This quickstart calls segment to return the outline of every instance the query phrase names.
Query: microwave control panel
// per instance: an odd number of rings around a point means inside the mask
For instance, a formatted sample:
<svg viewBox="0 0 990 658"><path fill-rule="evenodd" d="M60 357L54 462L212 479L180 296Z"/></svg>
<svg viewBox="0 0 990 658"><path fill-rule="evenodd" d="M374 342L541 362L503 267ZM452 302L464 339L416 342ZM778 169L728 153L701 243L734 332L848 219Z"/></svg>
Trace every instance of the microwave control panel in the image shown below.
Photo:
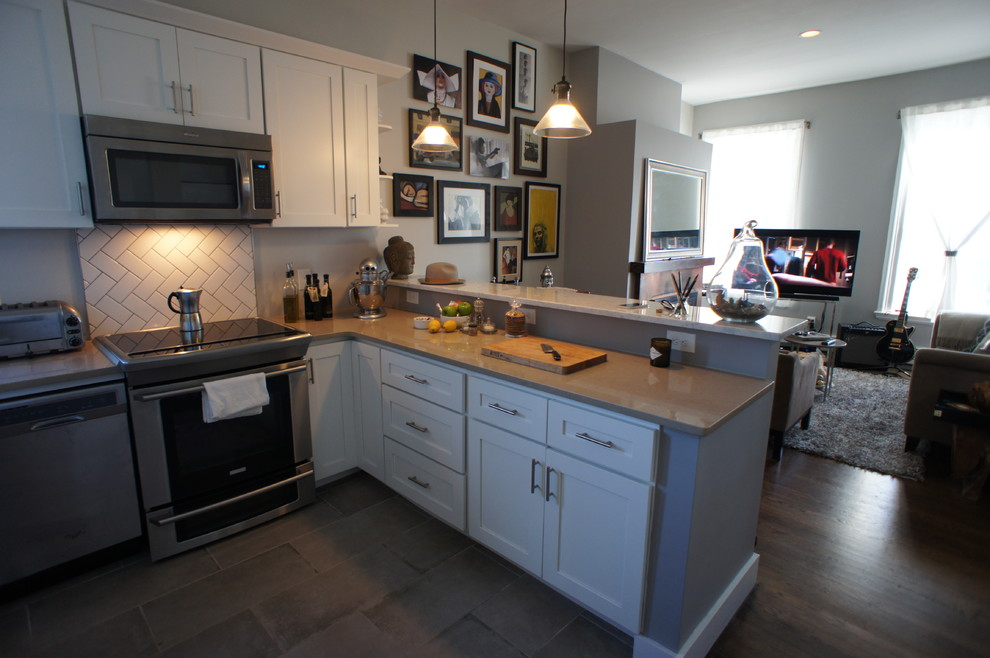
<svg viewBox="0 0 990 658"><path fill-rule="evenodd" d="M273 183L271 161L257 160L253 160L252 163L253 198L254 208L268 210L273 209Z"/></svg>

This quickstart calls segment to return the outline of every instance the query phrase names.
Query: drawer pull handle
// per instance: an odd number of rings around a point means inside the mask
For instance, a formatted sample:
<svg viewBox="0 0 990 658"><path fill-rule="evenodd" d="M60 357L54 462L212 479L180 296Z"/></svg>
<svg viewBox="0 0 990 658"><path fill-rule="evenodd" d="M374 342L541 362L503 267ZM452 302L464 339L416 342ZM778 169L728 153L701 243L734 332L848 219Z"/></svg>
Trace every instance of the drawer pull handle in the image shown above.
<svg viewBox="0 0 990 658"><path fill-rule="evenodd" d="M412 381L416 383L426 385L429 383L428 380L416 377L416 376L408 374L403 377L408 380Z"/></svg>
<svg viewBox="0 0 990 658"><path fill-rule="evenodd" d="M540 470L542 475L542 463L535 459L532 459L531 468L531 494L535 493L539 489L542 487L538 484L536 484L535 475L535 470L537 466L541 466Z"/></svg>
<svg viewBox="0 0 990 658"><path fill-rule="evenodd" d="M583 432L580 432L575 434L576 437L607 448L614 448L614 443L610 441L604 441L591 436Z"/></svg>
<svg viewBox="0 0 990 658"><path fill-rule="evenodd" d="M519 415L518 410L512 409L508 409L502 406L497 403L489 403L487 406L492 409L510 415L515 416Z"/></svg>
<svg viewBox="0 0 990 658"><path fill-rule="evenodd" d="M418 425L412 421L408 421L404 424L417 431L424 433L428 432L428 428L423 427Z"/></svg>
<svg viewBox="0 0 990 658"><path fill-rule="evenodd" d="M425 483L421 481L414 475L412 476L408 476L407 479L417 485L421 487L426 489L430 488L430 483Z"/></svg>

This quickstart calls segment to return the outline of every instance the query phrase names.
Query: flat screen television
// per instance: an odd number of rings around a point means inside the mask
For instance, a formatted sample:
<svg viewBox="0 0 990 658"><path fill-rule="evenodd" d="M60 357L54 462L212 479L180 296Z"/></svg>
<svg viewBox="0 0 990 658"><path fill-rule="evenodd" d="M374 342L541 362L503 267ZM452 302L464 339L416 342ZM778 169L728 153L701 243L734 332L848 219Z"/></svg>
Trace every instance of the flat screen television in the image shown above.
<svg viewBox="0 0 990 658"><path fill-rule="evenodd" d="M767 264L778 286L780 297L791 298L833 296L850 297L852 293L860 232L856 230L804 229L770 229L758 228L753 232L762 240Z"/></svg>

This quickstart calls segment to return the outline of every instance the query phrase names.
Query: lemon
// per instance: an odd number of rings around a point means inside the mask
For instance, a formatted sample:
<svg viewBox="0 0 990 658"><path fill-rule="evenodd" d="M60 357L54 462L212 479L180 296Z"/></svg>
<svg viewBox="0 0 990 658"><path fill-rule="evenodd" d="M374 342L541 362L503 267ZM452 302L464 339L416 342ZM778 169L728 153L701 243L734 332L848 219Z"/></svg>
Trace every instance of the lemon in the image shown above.
<svg viewBox="0 0 990 658"><path fill-rule="evenodd" d="M429 321L427 328L430 333L435 333L439 332L441 328L441 324L439 320L434 319Z"/></svg>
<svg viewBox="0 0 990 658"><path fill-rule="evenodd" d="M447 320L443 325L443 329L447 332L453 332L457 330L458 326L457 322L453 320Z"/></svg>

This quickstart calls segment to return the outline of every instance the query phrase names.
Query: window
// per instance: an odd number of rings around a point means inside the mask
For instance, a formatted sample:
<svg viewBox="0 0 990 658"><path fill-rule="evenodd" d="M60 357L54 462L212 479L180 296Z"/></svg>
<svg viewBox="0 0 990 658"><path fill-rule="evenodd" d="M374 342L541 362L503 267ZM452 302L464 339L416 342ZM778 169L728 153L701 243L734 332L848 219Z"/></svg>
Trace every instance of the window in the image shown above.
<svg viewBox="0 0 990 658"><path fill-rule="evenodd" d="M990 244L990 97L974 99L906 108L901 111L902 141L880 305L880 312L897 313L901 306L909 269L917 266L918 274L912 286L908 309L909 315L933 319L942 309L990 313L990 267L987 263Z"/></svg>
<svg viewBox="0 0 990 658"><path fill-rule="evenodd" d="M789 228L796 225L796 209L804 135L807 124L803 119L785 122L703 131L702 139L713 144L708 210L706 221L704 255L715 258L716 269L725 257L736 230L749 220L756 220L761 228ZM714 274L714 268L706 278Z"/></svg>

